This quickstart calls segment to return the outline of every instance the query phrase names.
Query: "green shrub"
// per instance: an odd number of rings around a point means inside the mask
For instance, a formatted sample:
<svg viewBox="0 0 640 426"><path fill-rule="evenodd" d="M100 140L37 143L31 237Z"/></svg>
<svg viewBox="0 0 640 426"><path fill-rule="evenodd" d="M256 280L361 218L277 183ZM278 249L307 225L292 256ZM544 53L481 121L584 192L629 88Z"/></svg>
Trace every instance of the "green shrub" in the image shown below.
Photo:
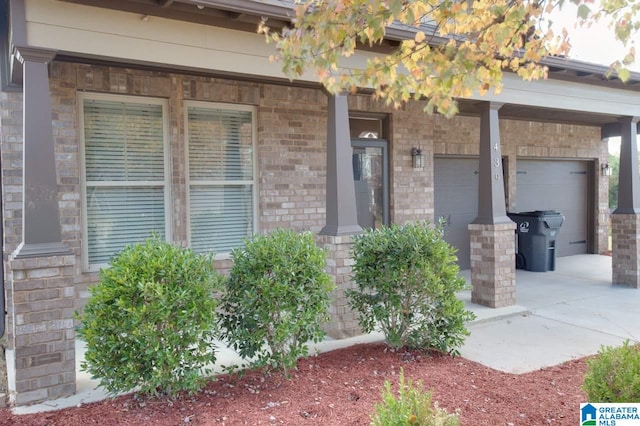
<svg viewBox="0 0 640 426"><path fill-rule="evenodd" d="M242 357L249 360L252 366L281 369L286 373L287 369L295 366L297 359L308 354L307 341L317 342L323 339L324 335L320 324L328 319L329 296L334 287L330 276L324 272L325 264L325 252L315 245L312 233L297 234L293 231L277 230L266 236L255 236L252 241L247 241L244 249L237 249L232 252L233 264L222 301L221 326L223 336Z"/></svg>
<svg viewBox="0 0 640 426"><path fill-rule="evenodd" d="M112 259L110 268L101 270L99 283L90 290L91 296L82 316L78 334L88 344L82 368L100 381L101 386L112 393L128 391L138 387L142 393L171 395L182 390L197 391L204 382L203 374L207 374L206 365L216 361L213 340L216 336L215 319L216 302L212 294L221 287L221 277L214 272L211 256L196 255L191 250L180 248L154 238L142 243L128 246Z"/></svg>
<svg viewBox="0 0 640 426"><path fill-rule="evenodd" d="M397 398L389 381L385 381L384 389L382 393L382 402L375 405L375 412L372 416L372 426L408 425L431 426L456 426L460 424L458 414L450 414L444 409L439 408L437 402L432 405L430 392L425 393L421 381L415 386L410 378L406 384L402 370L399 377L399 386Z"/></svg>
<svg viewBox="0 0 640 426"><path fill-rule="evenodd" d="M603 403L626 402L640 402L640 349L636 344L632 344L627 340L622 347L602 347L597 357L587 360L587 370L584 381L583 390L587 393L589 402Z"/></svg>
<svg viewBox="0 0 640 426"><path fill-rule="evenodd" d="M356 288L347 291L350 307L360 313L359 323L364 332L381 329L389 345L397 349L403 347L437 350L456 354L468 333L464 322L474 318L472 313L464 309L464 303L456 298L456 293L466 286L464 279L458 276L459 269L456 263L455 250L443 240L441 227L432 227L425 223L413 223L402 226L396 225L375 230L370 230L355 238L353 249L354 262L353 273Z"/></svg>

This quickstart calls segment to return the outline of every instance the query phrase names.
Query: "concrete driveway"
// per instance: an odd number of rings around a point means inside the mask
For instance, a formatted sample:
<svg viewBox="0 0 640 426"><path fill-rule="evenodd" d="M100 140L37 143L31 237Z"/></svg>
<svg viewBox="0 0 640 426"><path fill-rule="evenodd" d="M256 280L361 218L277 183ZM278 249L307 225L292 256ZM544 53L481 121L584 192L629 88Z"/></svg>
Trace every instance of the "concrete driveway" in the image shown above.
<svg viewBox="0 0 640 426"><path fill-rule="evenodd" d="M571 359L597 353L601 346L619 346L627 339L638 341L640 337L640 290L611 285L611 257L596 255L580 255L557 259L556 271L540 273L517 270L516 295L517 306L497 309L484 308L470 303L470 292L462 295L468 307L477 314L478 319L469 325L470 335L461 351L462 356L499 370L515 373L522 373L558 364Z"/></svg>

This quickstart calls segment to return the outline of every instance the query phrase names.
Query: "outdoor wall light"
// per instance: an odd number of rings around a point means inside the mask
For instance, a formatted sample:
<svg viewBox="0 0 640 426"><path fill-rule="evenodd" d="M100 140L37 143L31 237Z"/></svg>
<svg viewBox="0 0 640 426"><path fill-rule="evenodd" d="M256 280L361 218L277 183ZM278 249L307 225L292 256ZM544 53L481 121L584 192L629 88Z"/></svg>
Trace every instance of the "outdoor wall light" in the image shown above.
<svg viewBox="0 0 640 426"><path fill-rule="evenodd" d="M420 170L424 168L424 157L420 148L416 148L414 147L411 152L412 158L413 169L416 170Z"/></svg>
<svg viewBox="0 0 640 426"><path fill-rule="evenodd" d="M613 171L609 164L607 163L603 163L601 166L601 172L602 176L612 176Z"/></svg>

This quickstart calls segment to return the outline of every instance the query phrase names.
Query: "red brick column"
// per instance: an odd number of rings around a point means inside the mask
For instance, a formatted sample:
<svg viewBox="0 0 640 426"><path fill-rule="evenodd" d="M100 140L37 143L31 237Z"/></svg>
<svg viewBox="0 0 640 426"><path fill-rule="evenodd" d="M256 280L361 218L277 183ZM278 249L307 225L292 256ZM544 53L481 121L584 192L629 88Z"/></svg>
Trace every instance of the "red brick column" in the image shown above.
<svg viewBox="0 0 640 426"><path fill-rule="evenodd" d="M640 288L640 214L620 214L616 213L611 216L612 224L612 284L636 288Z"/></svg>
<svg viewBox="0 0 640 426"><path fill-rule="evenodd" d="M327 252L327 273L333 277L336 288L332 297L332 303L330 309L330 323L324 328L328 335L337 339L349 337L361 334L362 332L358 324L358 314L350 309L345 293L346 290L354 287L351 276L353 261L351 257L352 237L349 235L339 236L317 235L317 244Z"/></svg>
<svg viewBox="0 0 640 426"><path fill-rule="evenodd" d="M514 305L516 301L515 272L515 222L495 224L469 224L470 240L471 278L473 287L472 292L472 302L494 308Z"/></svg>
<svg viewBox="0 0 640 426"><path fill-rule="evenodd" d="M12 353L8 367L10 400L13 405L23 405L55 399L73 394L76 390L75 361L74 296L75 256L69 255L9 260L10 267L7 283L9 287L10 300L8 304L8 325L9 349Z"/></svg>

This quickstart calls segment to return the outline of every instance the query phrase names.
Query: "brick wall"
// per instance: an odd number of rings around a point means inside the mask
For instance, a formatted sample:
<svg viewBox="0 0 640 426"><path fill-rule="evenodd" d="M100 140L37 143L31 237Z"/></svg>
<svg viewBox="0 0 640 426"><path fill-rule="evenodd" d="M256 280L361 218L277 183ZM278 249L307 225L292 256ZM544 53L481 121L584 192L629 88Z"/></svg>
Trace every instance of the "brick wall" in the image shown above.
<svg viewBox="0 0 640 426"><path fill-rule="evenodd" d="M6 254L15 250L22 240L22 140L22 93L12 92L0 92L0 134L2 171L2 194L4 233L4 252L6 261Z"/></svg>
<svg viewBox="0 0 640 426"><path fill-rule="evenodd" d="M305 89L268 85L263 85L260 90L258 114L259 176L259 206L260 228L264 233L277 228L292 228L296 230L309 230L317 232L324 226L325 207L326 153L326 96L319 90Z"/></svg>
<svg viewBox="0 0 640 426"><path fill-rule="evenodd" d="M2 171L2 194L4 234L3 251L3 259L6 263L9 254L16 249L22 240L22 133L22 94L15 92L0 92L0 134ZM13 317L11 309L13 305L13 292L5 290L5 301L8 312L6 319L5 332L9 342L13 337ZM7 280L8 269L5 265L5 283Z"/></svg>
<svg viewBox="0 0 640 426"><path fill-rule="evenodd" d="M2 220L5 227L3 261L7 259L7 254L16 248L21 241L22 183L22 94L14 92L0 92L0 139L2 168L1 169L3 185L1 189L2 193L2 201L4 210ZM12 313L6 316L4 337L0 335L0 408L4 407L7 401L6 397L8 389L7 368L5 354L5 348L9 348L9 342L13 337L13 326ZM5 301L7 308L13 305L13 292L5 290Z"/></svg>

